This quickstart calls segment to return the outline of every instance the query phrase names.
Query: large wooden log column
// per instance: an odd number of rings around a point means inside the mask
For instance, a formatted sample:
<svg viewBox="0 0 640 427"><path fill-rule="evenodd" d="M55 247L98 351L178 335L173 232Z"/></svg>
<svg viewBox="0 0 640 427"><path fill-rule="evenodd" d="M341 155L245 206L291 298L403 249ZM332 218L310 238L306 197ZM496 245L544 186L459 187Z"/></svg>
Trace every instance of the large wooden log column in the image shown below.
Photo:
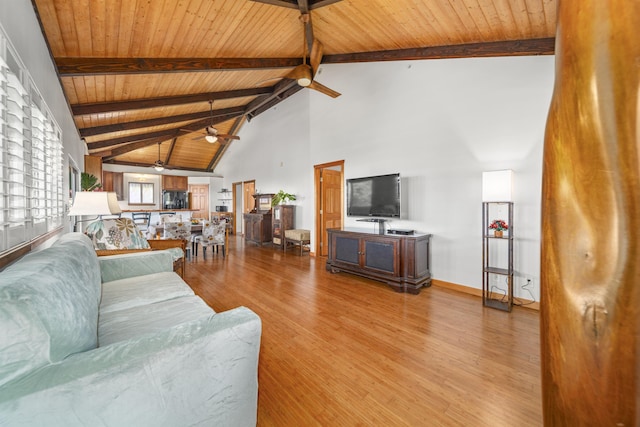
<svg viewBox="0 0 640 427"><path fill-rule="evenodd" d="M544 425L640 426L640 253L639 249L640 221L640 133L640 0L558 0L558 22L556 42L556 82L546 129L543 176L541 282L541 340Z"/></svg>

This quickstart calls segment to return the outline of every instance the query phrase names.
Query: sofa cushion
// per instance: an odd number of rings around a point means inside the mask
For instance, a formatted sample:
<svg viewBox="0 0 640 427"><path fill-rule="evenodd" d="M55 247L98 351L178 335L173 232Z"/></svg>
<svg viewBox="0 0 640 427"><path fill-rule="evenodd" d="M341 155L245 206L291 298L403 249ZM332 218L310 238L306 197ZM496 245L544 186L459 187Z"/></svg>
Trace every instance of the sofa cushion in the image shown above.
<svg viewBox="0 0 640 427"><path fill-rule="evenodd" d="M193 291L175 272L162 272L107 282L103 283L102 290L102 298L100 306L100 311L101 315L110 312L158 302L183 296L194 295Z"/></svg>
<svg viewBox="0 0 640 427"><path fill-rule="evenodd" d="M140 338L149 334L159 333L177 325L206 317L215 315L214 311L200 298L196 296L187 296L112 312L101 313L98 328L98 337L100 347L122 341Z"/></svg>
<svg viewBox="0 0 640 427"><path fill-rule="evenodd" d="M166 250L159 250L157 251L149 251L99 257L101 279L103 283L119 280L131 277L136 277L159 272L169 272L173 271L173 252Z"/></svg>
<svg viewBox="0 0 640 427"><path fill-rule="evenodd" d="M6 298L7 294L0 289L0 386L34 369L49 363L49 336L44 326L36 314L31 311L26 303L12 298Z"/></svg>
<svg viewBox="0 0 640 427"><path fill-rule="evenodd" d="M0 273L0 303L3 307L4 318L0 319L0 331L13 321L23 323L29 332L43 339L42 327L49 337L47 341L49 359L52 363L61 360L71 354L95 348L97 344L98 307L101 293L101 284L98 260L90 240L80 233L69 233L61 237L52 247L28 254L20 260ZM11 353L12 342L4 342L0 348L0 364L6 363L5 356ZM26 314L24 319L7 319L6 316L17 311L19 307ZM38 352L42 350L42 346L37 344ZM14 345L21 345L18 340Z"/></svg>

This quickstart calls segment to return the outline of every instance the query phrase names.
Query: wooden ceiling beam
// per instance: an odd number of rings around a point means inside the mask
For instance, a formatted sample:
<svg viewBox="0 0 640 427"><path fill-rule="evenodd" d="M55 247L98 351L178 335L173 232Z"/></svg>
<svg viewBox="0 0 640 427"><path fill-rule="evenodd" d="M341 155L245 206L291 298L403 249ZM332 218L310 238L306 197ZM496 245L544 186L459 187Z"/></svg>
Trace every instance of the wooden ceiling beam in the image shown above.
<svg viewBox="0 0 640 427"><path fill-rule="evenodd" d="M165 140L170 139L185 134L200 130L211 124L210 119L204 119L185 125L163 130L131 135L93 142L88 142L87 145L89 150L94 150L100 148L104 148L125 143L135 142L155 138L165 138Z"/></svg>
<svg viewBox="0 0 640 427"><path fill-rule="evenodd" d="M220 149L216 151L216 152L212 159L208 165L207 170L213 171L226 151L230 145L232 141L226 140L220 142ZM237 118L231 128L229 134L237 134L246 120L246 116L242 116Z"/></svg>
<svg viewBox="0 0 640 427"><path fill-rule="evenodd" d="M71 105L72 114L76 116L133 110L155 108L201 102L207 102L211 100L229 99L255 96L268 94L272 93L276 86L262 87L224 91L184 95L140 99L124 101L120 101L97 103L77 104Z"/></svg>
<svg viewBox="0 0 640 427"><path fill-rule="evenodd" d="M301 14L308 14L309 12L309 4L308 0L297 0L298 8L300 10Z"/></svg>
<svg viewBox="0 0 640 427"><path fill-rule="evenodd" d="M93 152L90 152L90 155L100 157L105 161L127 153L133 151L144 148L148 146L157 144L159 142L163 142L167 140L165 137L159 137L140 141L127 144L113 149Z"/></svg>
<svg viewBox="0 0 640 427"><path fill-rule="evenodd" d="M287 79L283 79L275 85L272 92L270 94L258 97L248 104L245 109L245 116L246 114L250 120L253 116L253 112L262 106L266 104L279 97L281 94L295 86L300 87L295 80Z"/></svg>
<svg viewBox="0 0 640 427"><path fill-rule="evenodd" d="M312 0L311 2L310 9L313 10L322 7L327 6L341 1L343 0Z"/></svg>
<svg viewBox="0 0 640 427"><path fill-rule="evenodd" d="M413 60L482 57L511 56L540 55L552 55L555 51L555 37L546 38L502 41L426 47L394 50L340 54L324 55L321 63L345 63Z"/></svg>
<svg viewBox="0 0 640 427"><path fill-rule="evenodd" d="M154 165L152 164L139 162L119 161L114 159L110 159L112 160L103 161L103 163L134 167L150 167ZM201 168L185 167L177 166L173 165L173 166L169 165L169 166L165 165L165 170L180 170L198 172L212 172L209 170Z"/></svg>
<svg viewBox="0 0 640 427"><path fill-rule="evenodd" d="M178 137L174 137L171 142L170 146L164 161L163 163L165 166L169 165L172 154L176 144L177 138Z"/></svg>
<svg viewBox="0 0 640 427"><path fill-rule="evenodd" d="M252 1L266 4L288 8L295 9L299 9L299 3L295 0L250 0ZM343 0L309 0L308 10L312 10L338 2Z"/></svg>
<svg viewBox="0 0 640 427"><path fill-rule="evenodd" d="M79 128L80 137L87 137L110 133L163 125L207 118L224 118L224 121L238 116L244 114L245 106L239 106L222 109L214 110L212 115L209 110L193 113L163 117L158 118L135 121L99 126L83 128Z"/></svg>
<svg viewBox="0 0 640 427"><path fill-rule="evenodd" d="M60 77L73 77L95 75L163 73L221 71L291 68L301 64L301 58L100 58L84 57L78 58L65 57L56 59L56 66Z"/></svg>
<svg viewBox="0 0 640 427"><path fill-rule="evenodd" d="M274 106L285 100L296 93L304 89L304 88L296 84L296 85L281 93L278 97L271 100L269 102L262 105L258 108L253 111L250 117L253 118L262 113L268 110Z"/></svg>
<svg viewBox="0 0 640 427"><path fill-rule="evenodd" d="M535 55L552 55L555 50L555 37L502 41L439 46L431 46L407 49L385 50L369 52L342 53L323 56L322 63L333 64L358 62L400 61L416 59L435 59L473 57L504 56ZM154 66L153 63L161 60L157 58L66 58L57 61L78 61L93 69L91 73L81 72L77 74L68 73L61 76L71 76L93 74L126 74L131 73L131 68L135 67L139 73L162 73L171 71L164 67ZM253 69L278 68L292 68L302 63L301 58L282 58L280 67L270 67L268 58L255 58ZM304 25L308 40L313 43L313 33L310 21ZM207 71L197 66L191 68L186 66L181 71ZM230 66L226 70L241 70L247 68ZM126 67L119 67L118 63L136 63ZM236 97L232 91L226 91L231 93L226 97ZM217 93L216 99L222 99L222 93ZM209 61L218 61L213 58ZM252 89L242 89L248 91ZM93 114L89 112L84 114Z"/></svg>

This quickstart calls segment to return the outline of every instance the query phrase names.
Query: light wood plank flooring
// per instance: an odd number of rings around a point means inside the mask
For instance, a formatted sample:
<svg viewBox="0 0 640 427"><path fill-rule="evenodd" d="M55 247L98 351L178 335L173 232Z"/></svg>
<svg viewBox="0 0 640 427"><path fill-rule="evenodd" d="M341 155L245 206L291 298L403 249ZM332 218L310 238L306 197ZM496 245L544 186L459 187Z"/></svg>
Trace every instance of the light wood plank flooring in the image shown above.
<svg viewBox="0 0 640 427"><path fill-rule="evenodd" d="M482 307L480 298L437 287L426 288L418 295L398 294L384 284L344 273L332 274L324 269L325 258L298 255L293 249L285 254L271 247L246 244L238 236L231 236L227 257L209 252L205 261L201 252L187 264L186 282L218 312L244 305L255 311L262 318L263 330L259 369L259 397L258 426L542 426L538 312L517 306L510 314Z"/></svg>

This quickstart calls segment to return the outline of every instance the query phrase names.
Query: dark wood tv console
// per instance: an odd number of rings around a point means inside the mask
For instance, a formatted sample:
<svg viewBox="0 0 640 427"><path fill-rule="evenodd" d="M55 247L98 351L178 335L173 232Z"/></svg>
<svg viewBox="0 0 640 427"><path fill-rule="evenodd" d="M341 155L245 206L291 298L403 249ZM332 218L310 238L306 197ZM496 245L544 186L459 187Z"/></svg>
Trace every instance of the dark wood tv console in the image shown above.
<svg viewBox="0 0 640 427"><path fill-rule="evenodd" d="M371 233L362 230L350 229L328 229L328 258L325 268L333 273L344 272L360 275L375 280L384 282L398 292L406 292L414 294L418 294L423 286L427 288L431 284L430 261L430 242L431 234L396 235Z"/></svg>

